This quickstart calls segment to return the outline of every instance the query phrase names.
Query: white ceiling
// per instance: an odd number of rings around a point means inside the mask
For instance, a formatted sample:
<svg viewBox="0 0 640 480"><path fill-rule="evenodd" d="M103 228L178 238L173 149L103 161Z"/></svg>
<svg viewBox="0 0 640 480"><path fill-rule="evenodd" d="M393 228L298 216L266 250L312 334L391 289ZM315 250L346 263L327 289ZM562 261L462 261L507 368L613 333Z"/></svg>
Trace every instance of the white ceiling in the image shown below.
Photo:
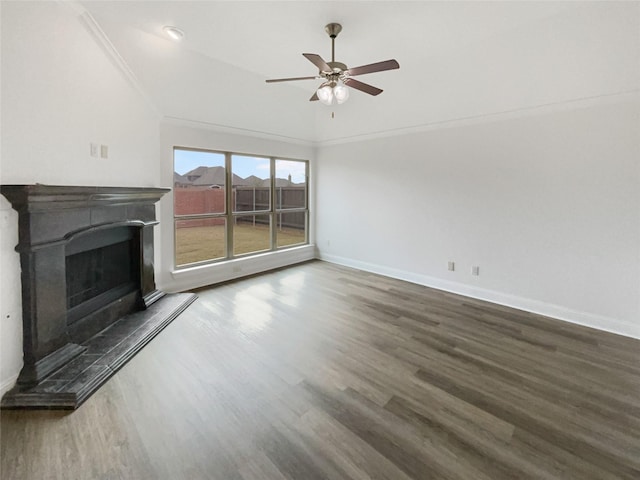
<svg viewBox="0 0 640 480"><path fill-rule="evenodd" d="M140 1L84 1L81 5L91 14L138 79L141 85L164 116L310 141L325 141L434 123L637 89L640 77L637 56L640 49L637 30L640 25L638 3L534 2L437 2L229 1ZM335 108L336 118L331 120L330 108L308 100L319 82L311 80L284 84L265 84L267 78L314 75L317 69L300 54L317 53L330 60L330 41L323 28L329 22L340 22L344 27L336 42L336 60L354 66L395 58L400 64L400 70L377 73L358 78L386 90L376 98L353 90L348 103ZM179 45L167 40L161 29L166 25L178 26L187 36Z"/></svg>

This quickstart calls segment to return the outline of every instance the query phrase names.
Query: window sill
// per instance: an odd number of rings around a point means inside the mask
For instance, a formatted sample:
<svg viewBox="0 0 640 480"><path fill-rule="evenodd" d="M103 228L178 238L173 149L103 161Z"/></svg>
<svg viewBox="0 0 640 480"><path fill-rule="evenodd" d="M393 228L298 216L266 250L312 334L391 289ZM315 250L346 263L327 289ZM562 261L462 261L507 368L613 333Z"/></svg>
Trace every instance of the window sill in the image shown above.
<svg viewBox="0 0 640 480"><path fill-rule="evenodd" d="M277 251L269 252L210 264L194 266L171 271L172 281L170 285L163 285L163 290L171 292L183 291L223 282L246 276L255 274L309 260L315 258L315 245L309 244Z"/></svg>

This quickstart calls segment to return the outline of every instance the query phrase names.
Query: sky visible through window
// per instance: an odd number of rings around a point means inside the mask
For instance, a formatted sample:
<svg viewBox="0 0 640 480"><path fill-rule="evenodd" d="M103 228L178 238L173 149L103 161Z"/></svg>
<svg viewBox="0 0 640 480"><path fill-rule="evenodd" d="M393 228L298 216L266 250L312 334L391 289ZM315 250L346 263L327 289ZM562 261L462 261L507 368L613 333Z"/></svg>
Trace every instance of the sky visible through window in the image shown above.
<svg viewBox="0 0 640 480"><path fill-rule="evenodd" d="M224 154L199 151L189 151L176 149L174 152L174 171L179 174L182 175L200 166L224 166L225 162Z"/></svg>
<svg viewBox="0 0 640 480"><path fill-rule="evenodd" d="M213 152L195 151L175 149L174 154L174 171L182 175L200 166L225 166L224 154ZM233 164L234 173L243 178L255 175L261 178L269 178L269 158L232 155L233 159L240 160ZM305 181L305 162L281 160L276 160L276 172L278 178L288 178L289 174L293 183L301 183ZM244 159L250 159L255 161L241 161Z"/></svg>

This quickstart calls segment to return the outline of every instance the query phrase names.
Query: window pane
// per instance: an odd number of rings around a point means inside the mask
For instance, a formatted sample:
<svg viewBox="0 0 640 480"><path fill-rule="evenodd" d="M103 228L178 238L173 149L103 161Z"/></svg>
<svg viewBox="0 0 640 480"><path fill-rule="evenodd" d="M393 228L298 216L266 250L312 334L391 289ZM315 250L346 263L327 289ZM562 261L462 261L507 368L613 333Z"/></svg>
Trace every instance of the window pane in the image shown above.
<svg viewBox="0 0 640 480"><path fill-rule="evenodd" d="M176 254L176 266L192 263L222 258L226 257L226 220L221 217L184 220L175 220L176 244L175 248Z"/></svg>
<svg viewBox="0 0 640 480"><path fill-rule="evenodd" d="M270 249L270 215L252 215L248 216L234 217L233 235L234 255L238 255L242 254Z"/></svg>
<svg viewBox="0 0 640 480"><path fill-rule="evenodd" d="M212 152L193 151L174 149L174 215L182 215L212 213L225 213L225 159L224 154Z"/></svg>
<svg viewBox="0 0 640 480"><path fill-rule="evenodd" d="M238 212L247 211L266 211L270 209L271 192L270 171L270 160L266 158L252 157L233 155L232 160L233 183L234 199L234 211Z"/></svg>
<svg viewBox="0 0 640 480"><path fill-rule="evenodd" d="M282 247L292 245L305 243L306 239L306 212L289 212L285 213L280 213L276 215L277 228L276 232L277 244L278 247Z"/></svg>
<svg viewBox="0 0 640 480"><path fill-rule="evenodd" d="M306 208L306 192L307 188L306 181L306 162L285 160L276 160L276 209Z"/></svg>

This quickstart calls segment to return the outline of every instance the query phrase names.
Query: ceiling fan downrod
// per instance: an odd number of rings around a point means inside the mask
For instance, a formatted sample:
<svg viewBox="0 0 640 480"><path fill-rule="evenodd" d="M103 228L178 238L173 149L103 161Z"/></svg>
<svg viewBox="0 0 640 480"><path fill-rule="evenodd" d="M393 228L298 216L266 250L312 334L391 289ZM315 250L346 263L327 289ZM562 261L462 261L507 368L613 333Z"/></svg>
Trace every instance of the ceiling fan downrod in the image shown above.
<svg viewBox="0 0 640 480"><path fill-rule="evenodd" d="M335 61L335 39L338 35L341 32L342 28L341 24L337 23L330 23L325 26L325 30L331 39L332 45L331 49L332 51L331 58L331 62L334 63Z"/></svg>

